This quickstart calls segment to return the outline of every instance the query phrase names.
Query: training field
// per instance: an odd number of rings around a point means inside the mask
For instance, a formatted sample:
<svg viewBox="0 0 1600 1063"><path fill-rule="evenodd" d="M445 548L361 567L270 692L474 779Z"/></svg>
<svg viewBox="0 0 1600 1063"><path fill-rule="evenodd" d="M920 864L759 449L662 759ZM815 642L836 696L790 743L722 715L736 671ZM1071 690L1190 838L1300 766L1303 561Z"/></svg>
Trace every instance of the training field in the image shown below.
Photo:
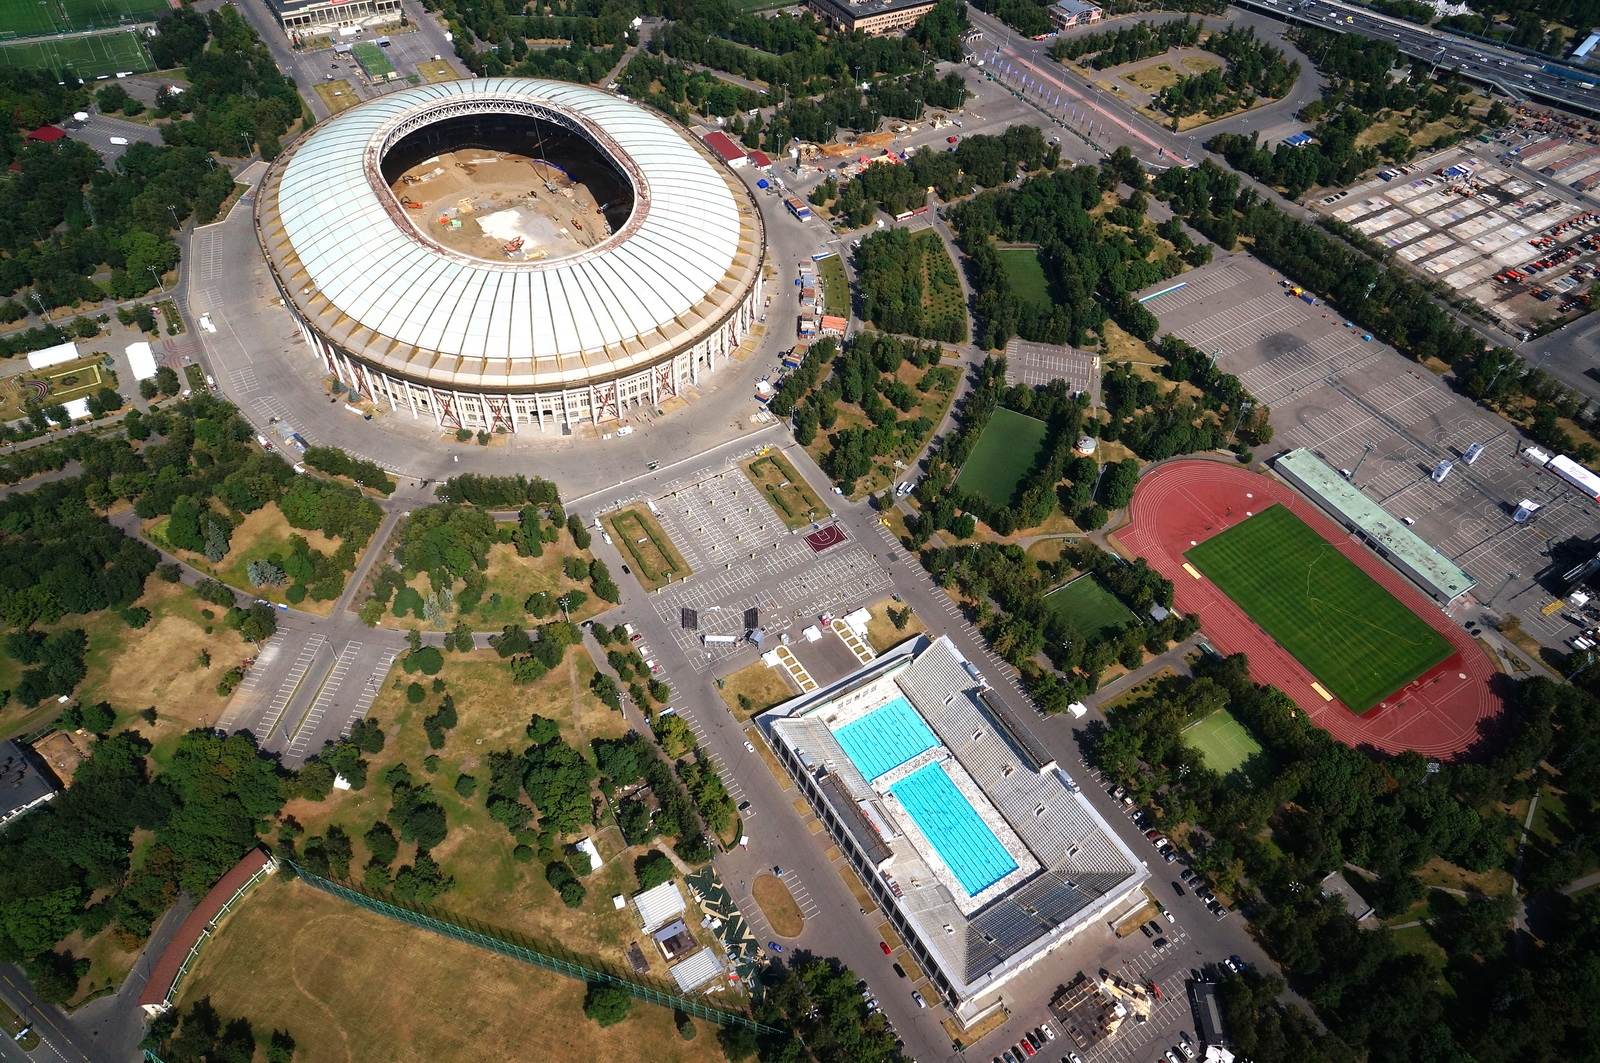
<svg viewBox="0 0 1600 1063"><path fill-rule="evenodd" d="M1007 506L1013 502L1018 487L1032 468L1044 443L1048 429L1045 422L1002 408L995 411L956 480L957 488L978 494L999 506Z"/></svg>
<svg viewBox="0 0 1600 1063"><path fill-rule="evenodd" d="M1093 575L1086 573L1045 596L1044 602L1051 611L1072 621L1081 633L1090 638L1109 635L1135 618L1132 612L1118 599L1103 587Z"/></svg>
<svg viewBox="0 0 1600 1063"><path fill-rule="evenodd" d="M1036 249L1019 248L1015 249L1001 249L997 252L1013 290L1023 302L1046 306L1050 305L1048 282Z"/></svg>
<svg viewBox="0 0 1600 1063"><path fill-rule="evenodd" d="M108 28L140 22L149 22L172 10L166 0L0 0L0 31L6 38L36 36Z"/></svg>
<svg viewBox="0 0 1600 1063"><path fill-rule="evenodd" d="M1180 735L1184 744L1202 754L1207 767L1224 776L1241 767L1264 750L1245 727L1225 709L1218 709L1206 718L1184 730Z"/></svg>
<svg viewBox="0 0 1600 1063"><path fill-rule="evenodd" d="M49 40L0 41L0 65L33 70L49 70L59 78L67 71L86 79L122 72L144 73L155 69L139 38L126 31L115 30L108 33Z"/></svg>
<svg viewBox="0 0 1600 1063"><path fill-rule="evenodd" d="M383 48L371 42L358 42L353 45L354 54L361 65L373 79L385 79L391 74L395 73L395 69L386 56Z"/></svg>
<svg viewBox="0 0 1600 1063"><path fill-rule="evenodd" d="M1452 650L1444 638L1285 507L1277 504L1187 551L1184 556L1352 711L1360 714L1446 657Z"/></svg>

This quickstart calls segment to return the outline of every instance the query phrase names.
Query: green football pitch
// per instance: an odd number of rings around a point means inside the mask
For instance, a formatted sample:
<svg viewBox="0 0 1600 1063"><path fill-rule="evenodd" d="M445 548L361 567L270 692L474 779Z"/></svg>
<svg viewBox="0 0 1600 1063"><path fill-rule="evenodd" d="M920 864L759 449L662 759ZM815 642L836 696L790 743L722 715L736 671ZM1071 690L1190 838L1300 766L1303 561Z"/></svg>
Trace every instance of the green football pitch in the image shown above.
<svg viewBox="0 0 1600 1063"><path fill-rule="evenodd" d="M1048 281L1036 249L1015 248L998 250L997 254L1013 289L1019 299L1025 302L1048 307L1050 302Z"/></svg>
<svg viewBox="0 0 1600 1063"><path fill-rule="evenodd" d="M1049 432L1045 422L1002 408L995 411L956 480L957 488L978 494L1000 507L1012 504L1018 487L1033 466Z"/></svg>
<svg viewBox="0 0 1600 1063"><path fill-rule="evenodd" d="M1225 709L1220 709L1181 732L1182 743L1202 754L1206 766L1222 775L1226 775L1246 764L1253 757L1261 753L1263 749L1245 727Z"/></svg>
<svg viewBox="0 0 1600 1063"><path fill-rule="evenodd" d="M1277 504L1189 550L1184 556L1317 678L1326 689L1358 715L1448 656L1452 648L1442 636L1285 507Z"/></svg>
<svg viewBox="0 0 1600 1063"><path fill-rule="evenodd" d="M1086 636L1091 638L1109 635L1133 619L1134 615L1123 603L1103 587L1092 574L1084 574L1045 596L1044 602L1051 611L1068 619Z"/></svg>
<svg viewBox="0 0 1600 1063"><path fill-rule="evenodd" d="M59 78L67 72L86 79L123 72L143 73L154 69L154 65L140 40L132 33L115 30L100 34L51 39L0 41L0 65L31 70L49 70Z"/></svg>
<svg viewBox="0 0 1600 1063"><path fill-rule="evenodd" d="M383 79L396 72L381 46L371 42L356 42L353 47L353 52L362 66L373 79Z"/></svg>
<svg viewBox="0 0 1600 1063"><path fill-rule="evenodd" d="M171 5L165 0L0 0L0 39L22 38L109 28L141 22L150 22L171 11Z"/></svg>

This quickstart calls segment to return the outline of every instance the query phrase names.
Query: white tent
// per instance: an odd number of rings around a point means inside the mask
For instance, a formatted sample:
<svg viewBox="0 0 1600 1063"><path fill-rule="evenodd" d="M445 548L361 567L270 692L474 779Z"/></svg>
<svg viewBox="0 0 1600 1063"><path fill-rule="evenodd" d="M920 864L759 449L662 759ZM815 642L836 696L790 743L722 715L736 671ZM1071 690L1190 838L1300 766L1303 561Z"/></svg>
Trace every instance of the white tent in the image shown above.
<svg viewBox="0 0 1600 1063"><path fill-rule="evenodd" d="M724 968L711 947L707 946L670 968L670 972L683 991L692 992L723 975Z"/></svg>
<svg viewBox="0 0 1600 1063"><path fill-rule="evenodd" d="M633 901L645 932L652 932L681 915L687 909L687 902L675 881L668 881L634 896Z"/></svg>
<svg viewBox="0 0 1600 1063"><path fill-rule="evenodd" d="M75 343L71 341L29 353L26 358L31 369L39 369L75 360L80 357Z"/></svg>
<svg viewBox="0 0 1600 1063"><path fill-rule="evenodd" d="M157 368L151 346L148 342L142 341L130 345L126 348L126 352L132 373L136 380L150 379L155 377Z"/></svg>
<svg viewBox="0 0 1600 1063"><path fill-rule="evenodd" d="M67 421L63 424L90 416L87 397L71 399L63 405L67 415Z"/></svg>

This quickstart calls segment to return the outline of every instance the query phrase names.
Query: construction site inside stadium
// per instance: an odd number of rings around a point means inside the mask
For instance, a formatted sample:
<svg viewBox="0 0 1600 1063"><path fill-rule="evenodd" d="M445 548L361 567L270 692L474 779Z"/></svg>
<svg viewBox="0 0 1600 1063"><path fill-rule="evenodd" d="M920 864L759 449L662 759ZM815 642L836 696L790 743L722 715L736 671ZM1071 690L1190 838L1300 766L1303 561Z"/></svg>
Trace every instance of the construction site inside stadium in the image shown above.
<svg viewBox="0 0 1600 1063"><path fill-rule="evenodd" d="M570 431L578 424L620 419L627 409L685 397L733 354L759 316L764 237L750 192L704 149L651 112L615 95L580 86L509 78L427 85L372 100L325 123L276 163L263 182L257 208L258 235L279 290L319 363L314 367L393 413L431 419L442 429Z"/></svg>

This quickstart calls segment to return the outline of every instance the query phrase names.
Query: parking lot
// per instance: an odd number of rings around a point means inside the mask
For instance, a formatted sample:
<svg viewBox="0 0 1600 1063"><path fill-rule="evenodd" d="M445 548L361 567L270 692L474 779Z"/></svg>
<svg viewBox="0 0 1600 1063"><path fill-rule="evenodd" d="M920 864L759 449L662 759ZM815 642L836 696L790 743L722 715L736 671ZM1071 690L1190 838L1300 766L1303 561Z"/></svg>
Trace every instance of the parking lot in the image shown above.
<svg viewBox="0 0 1600 1063"><path fill-rule="evenodd" d="M1069 390L1074 393L1089 392L1098 403L1100 375L1100 360L1098 355L1064 346L1031 342L1013 338L1005 346L1007 383L1014 386L1019 383L1042 388L1059 379L1065 381Z"/></svg>
<svg viewBox="0 0 1600 1063"><path fill-rule="evenodd" d="M1553 645L1576 630L1559 615L1544 617L1541 607L1554 600L1533 581L1561 563L1551 553L1563 543L1593 534L1597 507L1551 473L1540 471L1519 456L1527 442L1506 423L1449 388L1432 373L1342 321L1331 308L1308 304L1288 294L1273 271L1241 253L1194 272L1191 287L1205 287L1207 271L1225 270L1262 295L1219 311L1211 300L1178 301L1165 296L1145 304L1161 318L1161 327L1210 352L1273 412L1274 450L1307 447L1350 477L1372 500L1413 525L1412 530L1478 580L1474 596L1483 604L1516 614L1535 637ZM1510 517L1522 498L1543 505L1533 523L1517 524ZM1455 463L1443 482L1434 482L1429 473L1444 459ZM1472 466L1461 460L1467 448L1478 442L1486 445Z"/></svg>
<svg viewBox="0 0 1600 1063"><path fill-rule="evenodd" d="M1396 258L1430 279L1438 279L1489 310L1508 332L1519 333L1539 321L1583 313L1586 306L1576 298L1593 284L1600 261L1600 218L1559 180L1539 181L1498 163L1487 145L1474 145L1486 149L1481 154L1459 146L1341 190L1319 192L1307 200L1311 207L1340 221L1394 252ZM1543 167L1553 179L1592 173L1600 184L1600 150L1553 140L1526 148L1517 160L1523 167Z"/></svg>
<svg viewBox="0 0 1600 1063"><path fill-rule="evenodd" d="M731 458L725 467L697 472L679 481L669 482L648 500L661 524L695 574L681 585L671 585L652 596L652 606L696 671L717 667L719 659L742 653L742 648L731 643L707 648L701 640L704 635L743 636L745 610L758 609L759 624L775 646L784 634L794 636L824 613L841 614L892 592L878 544L846 541L816 553L803 539L810 526L791 533ZM679 622L684 608L698 611L698 629L685 630Z"/></svg>

